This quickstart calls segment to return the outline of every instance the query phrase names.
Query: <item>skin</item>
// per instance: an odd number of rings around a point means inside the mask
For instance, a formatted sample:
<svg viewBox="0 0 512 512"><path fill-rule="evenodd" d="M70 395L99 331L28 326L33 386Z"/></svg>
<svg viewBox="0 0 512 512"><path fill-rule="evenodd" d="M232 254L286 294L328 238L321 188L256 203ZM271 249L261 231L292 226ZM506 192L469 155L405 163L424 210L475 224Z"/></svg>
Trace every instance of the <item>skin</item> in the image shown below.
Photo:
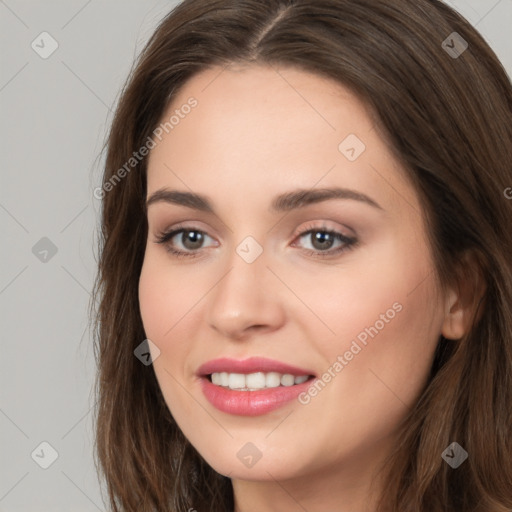
<svg viewBox="0 0 512 512"><path fill-rule="evenodd" d="M467 327L467 315L455 290L438 287L418 197L398 162L394 159L365 106L341 84L296 69L233 65L226 69L212 68L190 79L161 119L166 119L193 95L199 104L152 149L148 164L148 197L163 188L208 195L216 214L160 201L148 207L148 239L139 288L140 308L146 335L161 351L153 366L168 407L186 437L212 467L233 480L237 512L282 511L374 511L379 479L370 488L371 480L394 442L396 429L425 386L439 335L454 339L461 337ZM242 417L218 411L204 398L195 372L202 363L218 357L246 358L259 355L311 370L318 377L328 370L366 327L373 326L396 302L403 308L388 322L306 406L295 400L276 410L257 417ZM270 213L269 206L275 196L298 188L315 189L335 186L355 190L372 198L381 209L352 199L333 199L283 213ZM331 257L316 257L307 251L326 252L311 236L298 233L325 228L358 238L357 245ZM156 242L158 235L180 224L206 232L203 243L195 246L178 234L167 244L200 256L177 258ZM356 134L367 148L354 162L349 161L337 146L350 134ZM247 236L252 236L264 251L253 263L246 263L235 250ZM248 469L236 454L249 441L262 453L259 461ZM334 239L331 251L343 244Z"/></svg>

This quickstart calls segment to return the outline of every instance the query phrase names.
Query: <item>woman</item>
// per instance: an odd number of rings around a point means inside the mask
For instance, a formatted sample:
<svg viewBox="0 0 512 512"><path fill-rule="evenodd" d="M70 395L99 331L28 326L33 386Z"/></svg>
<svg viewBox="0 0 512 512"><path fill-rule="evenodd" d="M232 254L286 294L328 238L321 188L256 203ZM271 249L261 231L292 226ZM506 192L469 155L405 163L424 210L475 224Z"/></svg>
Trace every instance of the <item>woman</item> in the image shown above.
<svg viewBox="0 0 512 512"><path fill-rule="evenodd" d="M103 198L100 263L96 291L99 307L97 319L98 386L97 453L114 511L261 511L284 510L498 512L512 509L512 253L510 188L512 184L512 87L504 69L480 35L460 16L441 2L429 0L211 0L185 0L162 21L141 55L123 91L109 137L104 182L97 195Z"/></svg>

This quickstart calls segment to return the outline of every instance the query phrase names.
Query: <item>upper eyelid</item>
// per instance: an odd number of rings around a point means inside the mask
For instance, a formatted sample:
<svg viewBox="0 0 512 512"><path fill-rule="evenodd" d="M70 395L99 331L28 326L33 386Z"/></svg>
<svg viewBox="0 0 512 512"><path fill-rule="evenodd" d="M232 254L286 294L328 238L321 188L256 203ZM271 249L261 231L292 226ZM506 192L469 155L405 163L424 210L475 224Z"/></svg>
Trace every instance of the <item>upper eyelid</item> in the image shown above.
<svg viewBox="0 0 512 512"><path fill-rule="evenodd" d="M355 231L347 226L343 226L343 228L334 227L326 225L326 221L315 221L323 223L321 225L313 225L314 221L308 221L307 226L301 229L294 229L291 235L296 235L305 234L308 230L329 231L333 231L342 234L347 237L352 236L343 232L345 230L354 232ZM183 224L179 223L169 228L164 228L160 230L154 228L154 231L160 234L165 234L178 231L198 231L212 237L207 228L201 228L198 224L186 225L187 220ZM196 221L189 221L191 222L198 222Z"/></svg>

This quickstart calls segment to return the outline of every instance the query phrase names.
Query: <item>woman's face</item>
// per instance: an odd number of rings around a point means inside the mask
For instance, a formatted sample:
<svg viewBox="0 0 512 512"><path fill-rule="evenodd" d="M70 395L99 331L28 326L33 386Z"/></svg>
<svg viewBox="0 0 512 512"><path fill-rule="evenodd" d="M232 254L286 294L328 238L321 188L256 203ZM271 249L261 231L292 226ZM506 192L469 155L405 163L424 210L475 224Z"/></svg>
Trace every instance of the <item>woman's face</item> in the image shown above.
<svg viewBox="0 0 512 512"><path fill-rule="evenodd" d="M418 197L360 101L340 84L294 69L251 66L246 68L213 68L189 80L163 117L163 123L174 116L152 149L148 164L148 238L140 282L140 308L146 335L154 345L154 371L170 411L187 439L217 472L241 480L280 480L338 471L357 477L388 451L395 430L425 386L445 314L445 301L435 284L435 275ZM296 370L256 361L254 366L236 367L233 362L208 368L199 368L220 357L238 361L263 357ZM231 390L221 384L254 389L269 386L257 391ZM164 243L156 243L162 234L177 232ZM215 385L202 374L214 374Z"/></svg>

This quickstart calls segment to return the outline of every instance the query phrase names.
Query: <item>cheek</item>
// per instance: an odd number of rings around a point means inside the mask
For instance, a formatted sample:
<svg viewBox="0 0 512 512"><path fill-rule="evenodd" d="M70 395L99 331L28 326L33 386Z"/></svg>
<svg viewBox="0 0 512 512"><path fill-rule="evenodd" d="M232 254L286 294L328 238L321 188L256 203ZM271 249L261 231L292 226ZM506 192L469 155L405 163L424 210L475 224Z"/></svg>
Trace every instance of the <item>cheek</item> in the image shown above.
<svg viewBox="0 0 512 512"><path fill-rule="evenodd" d="M194 285L187 284L186 273L173 271L164 255L159 254L153 251L147 251L139 280L139 302L141 316L146 336L160 349L160 355L154 361L152 366L161 390L168 407L173 413L184 410L183 414L179 415L184 417L191 412L187 408L191 401L178 383L183 381L184 375L184 365L188 358L192 345L191 340L192 334L190 330L193 326L189 319L193 316L191 309L196 301L197 289Z"/></svg>
<svg viewBox="0 0 512 512"><path fill-rule="evenodd" d="M197 285L191 285L186 272L180 272L172 271L172 268L164 255L158 254L154 251L147 251L139 281L139 300L141 316L147 337L161 342L172 337L172 331L194 302L194 297L198 294Z"/></svg>
<svg viewBox="0 0 512 512"><path fill-rule="evenodd" d="M189 378L192 371L190 354L197 350L198 334L205 324L204 309L209 291L218 279L212 270L204 266L201 270L195 264L179 266L170 263L168 255L163 251L149 249L146 253L139 281L139 307L146 336L160 348L160 356L155 361L153 366L158 379L166 385L162 389L179 387L170 374L181 382L185 378Z"/></svg>
<svg viewBox="0 0 512 512"><path fill-rule="evenodd" d="M380 331L388 330L391 325L408 330L414 327L404 322L404 318L408 317L420 320L418 325L425 325L430 313L437 309L435 294L429 282L420 284L431 272L430 262L418 255L411 265L411 259L400 256L395 248L384 247L378 255L361 252L347 258L341 265L322 268L311 273L283 269L281 277L301 300L300 304L290 298L289 307L294 309L293 316L309 334L309 339L325 340L331 348L334 344L343 344L359 336L364 341L366 330L374 326ZM407 311L407 314L397 312L398 309ZM305 310L304 305L308 306L309 312Z"/></svg>
<svg viewBox="0 0 512 512"><path fill-rule="evenodd" d="M376 439L391 434L417 400L428 378L439 329L439 319L435 292L431 286L420 286L412 293L413 283L417 284L414 273L402 272L402 280L396 280L390 271L383 273L354 275L350 278L339 279L348 286L344 289L330 281L330 293L310 294L312 308L316 306L316 313L337 333L333 335L310 337L311 341L324 361L324 373L318 377L326 384L318 386L319 392L304 397L306 412L301 426L312 431L319 431L317 419L329 412L334 424L341 425L338 436L332 436L333 424L327 421L322 434L326 439L332 438L331 452L335 454L341 437L346 446L357 446L362 442L371 444ZM376 286L375 277L381 279L380 284ZM317 330L320 324L315 320Z"/></svg>
<svg viewBox="0 0 512 512"><path fill-rule="evenodd" d="M434 275L431 262L419 245L415 252L383 245L377 256L373 251L371 259L361 252L339 267L339 272L332 268L317 272L314 276L298 278L288 274L290 280L294 279L292 287L314 314L300 315L298 309L294 316L322 356L326 370L334 365L340 356L344 357L342 373L346 378L338 379L338 385L355 386L367 395L369 405L379 394L381 388L392 400L396 400L386 387L396 390L406 390L403 399L412 403L428 375L443 319L440 297L434 286Z"/></svg>
<svg viewBox="0 0 512 512"><path fill-rule="evenodd" d="M176 383L183 380L184 363L187 359L192 345L191 340L192 332L185 332L192 327L190 323L192 305L197 301L194 296L194 286L187 286L182 272L171 272L169 264L165 261L165 256L148 252L145 258L139 281L139 299L140 311L146 337L152 341L160 350L160 355L153 361L153 366L156 376L169 407L171 406L170 400L174 401L180 392Z"/></svg>

